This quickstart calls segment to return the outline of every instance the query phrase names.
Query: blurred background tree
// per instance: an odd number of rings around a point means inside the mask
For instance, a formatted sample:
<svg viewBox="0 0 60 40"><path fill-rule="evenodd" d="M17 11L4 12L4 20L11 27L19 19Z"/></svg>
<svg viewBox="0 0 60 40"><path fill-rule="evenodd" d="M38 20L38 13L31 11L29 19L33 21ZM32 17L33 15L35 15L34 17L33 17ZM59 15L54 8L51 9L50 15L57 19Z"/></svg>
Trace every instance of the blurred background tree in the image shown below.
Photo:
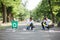
<svg viewBox="0 0 60 40"><path fill-rule="evenodd" d="M11 21L11 19L18 18L21 20L24 19L22 20L26 19L27 15L28 15L28 11L22 3L22 0L0 0L0 14L3 19L3 23ZM26 5L26 4L25 3L25 5Z"/></svg>
<svg viewBox="0 0 60 40"><path fill-rule="evenodd" d="M24 20L30 17L33 17L33 20L39 20L39 21L42 21L42 20L44 17L47 17L53 21L53 23L58 23L60 25L60 0L42 0L41 2L40 1L36 8L32 10L29 10L26 7L28 3L28 0L25 0L25 2L23 3L22 0L0 0L0 19L3 20L3 23L5 23L5 22L11 22L12 19L16 18L19 19L21 21ZM24 0L23 1L24 1Z"/></svg>
<svg viewBox="0 0 60 40"><path fill-rule="evenodd" d="M34 19L42 19L47 16L49 18L55 23L55 22L59 22L60 20L59 21L60 17L59 19L60 12L59 14L60 7L60 3L59 5L60 1L60 0L42 0L42 4L41 1L36 8L36 9L33 10L33 15ZM57 19L58 19L58 20L57 21Z"/></svg>

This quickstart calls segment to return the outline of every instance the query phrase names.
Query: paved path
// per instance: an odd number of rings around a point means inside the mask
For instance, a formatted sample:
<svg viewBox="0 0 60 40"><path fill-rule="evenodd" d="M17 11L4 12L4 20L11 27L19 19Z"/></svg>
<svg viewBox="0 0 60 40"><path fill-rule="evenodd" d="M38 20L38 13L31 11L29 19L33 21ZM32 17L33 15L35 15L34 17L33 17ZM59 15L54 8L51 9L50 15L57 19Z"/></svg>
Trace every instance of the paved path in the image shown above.
<svg viewBox="0 0 60 40"><path fill-rule="evenodd" d="M57 27L57 30L53 28L48 31L47 28L44 32L44 30L41 30L41 26L39 25L34 26L36 27L33 31L31 30L27 31L29 30L25 30L26 26L22 25L20 26L19 26L17 30L12 30L11 28L7 28L4 30L0 30L0 40L60 40L60 32Z"/></svg>

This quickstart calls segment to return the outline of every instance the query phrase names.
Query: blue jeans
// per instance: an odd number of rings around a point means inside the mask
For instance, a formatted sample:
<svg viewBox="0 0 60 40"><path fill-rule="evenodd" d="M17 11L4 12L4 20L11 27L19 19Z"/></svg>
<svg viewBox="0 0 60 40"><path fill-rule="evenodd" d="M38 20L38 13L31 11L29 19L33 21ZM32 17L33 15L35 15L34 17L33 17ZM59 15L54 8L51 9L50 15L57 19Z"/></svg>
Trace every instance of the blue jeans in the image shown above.
<svg viewBox="0 0 60 40"><path fill-rule="evenodd" d="M33 30L33 26L29 26L28 25L27 30L30 30L31 27L31 30Z"/></svg>
<svg viewBox="0 0 60 40"><path fill-rule="evenodd" d="M30 30L30 26L26 26L28 27L25 29Z"/></svg>

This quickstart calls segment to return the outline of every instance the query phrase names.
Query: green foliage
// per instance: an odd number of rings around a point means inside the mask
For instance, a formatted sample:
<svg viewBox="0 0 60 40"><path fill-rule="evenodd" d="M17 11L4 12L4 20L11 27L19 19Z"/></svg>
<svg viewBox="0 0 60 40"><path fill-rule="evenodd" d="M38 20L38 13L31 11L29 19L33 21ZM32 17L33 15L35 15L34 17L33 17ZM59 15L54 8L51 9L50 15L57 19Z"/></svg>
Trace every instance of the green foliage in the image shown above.
<svg viewBox="0 0 60 40"><path fill-rule="evenodd" d="M50 10L50 8L47 0L42 0L42 3L39 3L37 8L35 9L33 13L35 13L34 17L36 18L37 19L41 19L45 16L48 16L48 14ZM35 17L35 16L36 16L37 17Z"/></svg>
<svg viewBox="0 0 60 40"><path fill-rule="evenodd" d="M17 6L19 5L21 0L14 0L16 1L12 0L1 0L1 1L4 5L8 7L9 6L14 6L12 7Z"/></svg>
<svg viewBox="0 0 60 40"><path fill-rule="evenodd" d="M3 3L6 7L8 11L9 9L10 13L17 14L18 10L18 6L21 4L21 0L0 0L0 4ZM1 5L0 7L1 9ZM11 10L12 10L13 11L11 11Z"/></svg>
<svg viewBox="0 0 60 40"><path fill-rule="evenodd" d="M21 0L0 0L0 12L2 12L1 9L1 3L2 3L6 6L7 10L7 13L12 13L15 18L20 17L22 19L23 18L24 20L26 16L27 18L28 13L29 13L26 9L21 2L23 1Z"/></svg>
<svg viewBox="0 0 60 40"><path fill-rule="evenodd" d="M55 18L57 19L58 18L59 20L60 15L60 11L59 13L60 7L60 0L50 0L51 4L51 8L50 9L49 1L47 0L42 0L42 2L40 2L35 10L33 10L33 15L34 19L37 19L35 20L40 19L41 19L46 16L51 19L52 18L51 14L51 10L50 10L52 7L52 12Z"/></svg>

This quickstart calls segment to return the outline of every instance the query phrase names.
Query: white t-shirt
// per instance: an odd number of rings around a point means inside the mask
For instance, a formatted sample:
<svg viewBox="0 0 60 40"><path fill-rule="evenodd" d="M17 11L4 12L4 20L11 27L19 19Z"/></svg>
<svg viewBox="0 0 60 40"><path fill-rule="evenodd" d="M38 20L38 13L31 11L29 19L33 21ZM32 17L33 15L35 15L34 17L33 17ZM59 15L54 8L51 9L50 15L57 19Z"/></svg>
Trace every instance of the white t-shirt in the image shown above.
<svg viewBox="0 0 60 40"><path fill-rule="evenodd" d="M27 20L27 24L30 25L31 23L35 23L34 22L33 20L29 21L31 20Z"/></svg>
<svg viewBox="0 0 60 40"><path fill-rule="evenodd" d="M49 19L43 21L46 22L47 25L49 25L53 22Z"/></svg>

